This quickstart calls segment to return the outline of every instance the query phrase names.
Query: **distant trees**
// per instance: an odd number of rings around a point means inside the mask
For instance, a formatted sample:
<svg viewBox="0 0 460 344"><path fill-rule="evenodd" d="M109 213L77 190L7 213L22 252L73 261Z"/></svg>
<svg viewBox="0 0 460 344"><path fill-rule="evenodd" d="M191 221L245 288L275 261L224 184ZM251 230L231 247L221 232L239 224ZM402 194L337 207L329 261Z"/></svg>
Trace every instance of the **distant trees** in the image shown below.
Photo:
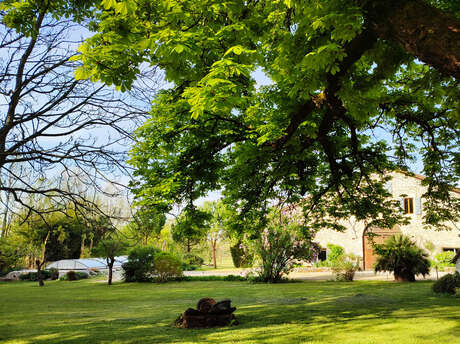
<svg viewBox="0 0 460 344"><path fill-rule="evenodd" d="M130 232L134 237L136 241L140 242L142 246L147 246L149 239L154 238L158 239L163 228L166 222L166 215L158 209L149 207L142 207L137 209L127 226L128 226Z"/></svg>
<svg viewBox="0 0 460 344"><path fill-rule="evenodd" d="M192 248L205 240L209 229L209 221L212 215L207 212L200 209L185 209L176 220L172 227L172 236L173 240L184 247L187 253L190 253Z"/></svg>
<svg viewBox="0 0 460 344"><path fill-rule="evenodd" d="M213 267L217 269L217 260L216 256L218 243L228 237L229 233L228 229L231 218L235 213L231 211L231 209L220 200L217 201L205 202L202 209L211 215L208 221L208 231L206 236L211 248L211 256Z"/></svg>

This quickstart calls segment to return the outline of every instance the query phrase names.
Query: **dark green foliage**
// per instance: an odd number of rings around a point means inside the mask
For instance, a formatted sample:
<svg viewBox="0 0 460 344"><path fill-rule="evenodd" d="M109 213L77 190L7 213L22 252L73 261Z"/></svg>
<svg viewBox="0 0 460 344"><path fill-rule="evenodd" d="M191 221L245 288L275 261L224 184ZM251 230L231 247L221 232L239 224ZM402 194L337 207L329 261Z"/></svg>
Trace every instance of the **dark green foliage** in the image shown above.
<svg viewBox="0 0 460 344"><path fill-rule="evenodd" d="M193 254L185 254L182 259L182 269L188 271L196 270L197 268L202 266L204 262L204 259L197 255Z"/></svg>
<svg viewBox="0 0 460 344"><path fill-rule="evenodd" d="M437 281L433 284L432 289L435 293L455 294L458 288L459 290L460 286L460 275L457 271L453 274L448 274L442 277Z"/></svg>
<svg viewBox="0 0 460 344"><path fill-rule="evenodd" d="M415 281L415 276L419 274L425 275L429 274L430 263L428 259L428 254L418 247L411 241L409 237L401 235L391 236L384 244L374 246L374 250L378 255L374 268L376 272L381 271L390 271L394 273L395 280L400 281Z"/></svg>
<svg viewBox="0 0 460 344"><path fill-rule="evenodd" d="M50 272L50 279L53 280L57 280L59 277L59 270L56 268L51 268L47 270Z"/></svg>
<svg viewBox="0 0 460 344"><path fill-rule="evenodd" d="M160 282L165 282L174 278L182 276L183 273L182 268L182 262L176 257L166 252L156 252L154 260L154 267L155 281Z"/></svg>
<svg viewBox="0 0 460 344"><path fill-rule="evenodd" d="M37 272L30 272L22 274L18 277L22 280L33 281L38 281L38 277ZM51 277L51 272L48 270L41 270L41 273L43 280L50 279Z"/></svg>
<svg viewBox="0 0 460 344"><path fill-rule="evenodd" d="M89 278L89 274L85 272L81 271L76 271L70 270L72 271L68 271L65 275L60 277L59 280L64 281L74 281L78 280L85 279Z"/></svg>
<svg viewBox="0 0 460 344"><path fill-rule="evenodd" d="M182 259L184 263L186 263L190 265L194 265L199 266L203 265L204 261L205 260L201 257L197 255L193 254L185 254Z"/></svg>
<svg viewBox="0 0 460 344"><path fill-rule="evenodd" d="M238 268L242 267L243 268L247 268L252 266L254 258L254 254L250 252L249 251L243 244L240 240L239 242L238 242L234 245L230 247L230 250L234 266Z"/></svg>
<svg viewBox="0 0 460 344"><path fill-rule="evenodd" d="M238 275L215 276L212 275L208 276L183 276L174 278L171 280L178 281L248 281L251 279L250 278Z"/></svg>
<svg viewBox="0 0 460 344"><path fill-rule="evenodd" d="M71 270L66 273L66 280L71 281L77 280L77 273L75 271Z"/></svg>
<svg viewBox="0 0 460 344"><path fill-rule="evenodd" d="M128 257L128 261L122 265L124 278L126 282L143 282L150 281L152 278L154 270L154 263L155 255L161 251L157 248L146 246L148 247L137 247L130 251Z"/></svg>
<svg viewBox="0 0 460 344"><path fill-rule="evenodd" d="M76 274L77 280L84 279L85 279L89 278L89 274L85 272L81 271L77 271Z"/></svg>

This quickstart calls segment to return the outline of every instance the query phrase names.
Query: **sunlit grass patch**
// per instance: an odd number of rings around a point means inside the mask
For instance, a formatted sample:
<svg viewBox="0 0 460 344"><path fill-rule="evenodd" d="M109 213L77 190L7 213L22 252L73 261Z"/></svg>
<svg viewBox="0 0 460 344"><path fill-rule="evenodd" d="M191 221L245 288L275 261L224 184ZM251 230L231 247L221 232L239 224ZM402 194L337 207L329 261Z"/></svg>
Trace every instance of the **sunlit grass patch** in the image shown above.
<svg viewBox="0 0 460 344"><path fill-rule="evenodd" d="M104 284L86 280L74 282L48 282L44 288L40 288L34 283L28 282L0 284L0 342L12 344L49 343L266 343L392 343L456 343L460 330L460 298L435 296L431 290L431 282L421 282L404 284L375 281L369 282L361 281L350 283L324 282L311 282L279 284L252 284L245 282L177 282L162 284L118 283L110 287ZM237 326L214 329L189 330L175 328L172 324L175 318L188 307L195 307L198 299L207 296L220 300L229 297L237 308L235 313L241 324Z"/></svg>

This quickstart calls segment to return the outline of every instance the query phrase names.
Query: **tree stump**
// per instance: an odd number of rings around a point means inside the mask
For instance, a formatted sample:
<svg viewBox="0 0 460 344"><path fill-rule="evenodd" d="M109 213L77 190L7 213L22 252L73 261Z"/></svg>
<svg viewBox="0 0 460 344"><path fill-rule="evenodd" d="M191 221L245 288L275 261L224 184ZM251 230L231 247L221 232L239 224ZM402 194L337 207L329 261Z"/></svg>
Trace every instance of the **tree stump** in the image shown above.
<svg viewBox="0 0 460 344"><path fill-rule="evenodd" d="M217 302L211 298L201 298L197 304L197 309L189 308L176 319L175 324L177 327L186 328L206 328L220 326L238 325L238 322L233 313L236 309L236 307L231 307L231 300L227 299Z"/></svg>

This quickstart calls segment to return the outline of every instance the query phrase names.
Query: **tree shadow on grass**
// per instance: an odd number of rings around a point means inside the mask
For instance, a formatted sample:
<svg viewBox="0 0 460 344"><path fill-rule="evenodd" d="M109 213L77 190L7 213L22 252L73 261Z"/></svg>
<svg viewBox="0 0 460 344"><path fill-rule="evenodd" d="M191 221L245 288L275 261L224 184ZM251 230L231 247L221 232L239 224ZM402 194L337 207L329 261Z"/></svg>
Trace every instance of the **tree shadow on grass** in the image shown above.
<svg viewBox="0 0 460 344"><path fill-rule="evenodd" d="M190 290L184 285L169 285L171 299L146 303L147 297L140 302L134 297L127 297L126 302L119 300L121 290L111 289L108 298L100 301L101 309L97 312L91 309L91 296L79 295L78 300L85 300L85 306L63 314L62 309L44 311L37 316L37 321L48 322L42 332L37 329L23 334L7 335L10 339L14 338L17 343L76 343L194 343L287 343L320 342L340 343L347 339L349 343L369 343L371 338L380 335L380 342L389 342L393 338L418 338L419 342L433 343L438 338L454 338L460 331L460 299L437 297L430 293L428 285L417 285L418 292L414 293L408 284L376 284L308 282L299 286L283 286L261 285L252 287L245 284L218 284L222 287L214 293L216 298L223 298L231 288L239 287L241 294L232 296L240 326L213 329L180 329L172 326L175 317L194 303L198 292L207 297L213 291L204 284L192 284L196 289ZM134 285L129 290L142 290L143 287ZM438 326L444 322L456 325ZM34 336L29 333L41 333Z"/></svg>

